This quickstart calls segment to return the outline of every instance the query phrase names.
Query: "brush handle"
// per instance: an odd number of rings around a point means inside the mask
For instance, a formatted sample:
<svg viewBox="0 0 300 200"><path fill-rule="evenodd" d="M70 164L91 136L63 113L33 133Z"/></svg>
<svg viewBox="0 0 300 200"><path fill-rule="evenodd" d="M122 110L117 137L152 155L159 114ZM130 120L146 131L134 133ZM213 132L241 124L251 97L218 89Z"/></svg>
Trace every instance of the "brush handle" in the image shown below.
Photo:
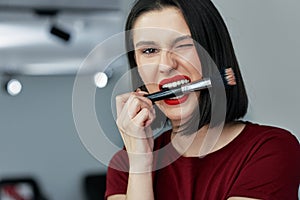
<svg viewBox="0 0 300 200"><path fill-rule="evenodd" d="M183 86L170 89L166 89L158 92L146 95L144 96L150 99L153 102L157 101L174 97L179 96L183 94L199 90L205 89L209 87L211 87L211 80L209 79L202 79L202 80L194 82L184 85Z"/></svg>
<svg viewBox="0 0 300 200"><path fill-rule="evenodd" d="M181 91L181 87L177 87L179 88L175 88L163 90L155 93L145 95L145 97L149 98L152 102L153 102L169 98L175 97L183 94L182 89Z"/></svg>

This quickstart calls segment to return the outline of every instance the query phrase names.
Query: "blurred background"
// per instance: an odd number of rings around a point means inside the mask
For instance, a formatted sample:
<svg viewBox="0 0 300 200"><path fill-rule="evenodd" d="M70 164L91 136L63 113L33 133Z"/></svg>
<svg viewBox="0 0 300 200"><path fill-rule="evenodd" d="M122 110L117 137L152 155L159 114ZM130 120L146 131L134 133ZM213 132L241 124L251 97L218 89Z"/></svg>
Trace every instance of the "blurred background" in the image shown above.
<svg viewBox="0 0 300 200"><path fill-rule="evenodd" d="M19 187L23 194L31 196L33 192L40 193L49 200L92 200L88 193L94 193L86 187L97 178L95 186L101 188L104 182L98 181L105 179L106 166L94 157L81 141L75 126L72 109L72 99L75 77L83 61L96 46L111 36L123 31L125 20L133 0L0 0L0 160L0 186L13 182L19 179L25 183ZM244 119L259 123L278 126L290 130L299 140L300 136L299 118L300 106L299 82L300 30L300 0L264 0L241 1L235 0L219 1L213 0L227 23L245 81L250 101L248 114ZM95 108L98 120L105 133L111 133L107 136L115 146L122 147L122 143L117 131L112 113L111 96L115 86L127 70L126 59L121 59L113 65L113 73L107 72L109 76L107 86L96 91L95 96ZM112 149L105 148L107 140L98 140L100 151L110 155ZM0 189L0 195L3 199L4 192Z"/></svg>

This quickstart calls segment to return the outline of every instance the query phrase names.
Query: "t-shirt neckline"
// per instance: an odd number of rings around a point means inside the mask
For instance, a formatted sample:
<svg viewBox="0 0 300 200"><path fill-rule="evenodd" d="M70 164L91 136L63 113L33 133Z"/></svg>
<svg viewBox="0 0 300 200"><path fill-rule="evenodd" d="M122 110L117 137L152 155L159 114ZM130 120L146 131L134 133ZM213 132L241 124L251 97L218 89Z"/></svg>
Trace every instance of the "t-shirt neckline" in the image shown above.
<svg viewBox="0 0 300 200"><path fill-rule="evenodd" d="M207 159L214 156L219 155L219 154L229 150L242 140L243 136L248 130L251 126L251 122L245 121L239 121L245 124L245 126L237 136L231 141L227 144L221 148L214 151L203 156L192 156L188 157L180 155L179 154L179 153L176 149L171 142L171 131L168 132L169 136L171 145L171 149L174 153L178 155L178 159L183 160L189 161L196 160L200 160Z"/></svg>

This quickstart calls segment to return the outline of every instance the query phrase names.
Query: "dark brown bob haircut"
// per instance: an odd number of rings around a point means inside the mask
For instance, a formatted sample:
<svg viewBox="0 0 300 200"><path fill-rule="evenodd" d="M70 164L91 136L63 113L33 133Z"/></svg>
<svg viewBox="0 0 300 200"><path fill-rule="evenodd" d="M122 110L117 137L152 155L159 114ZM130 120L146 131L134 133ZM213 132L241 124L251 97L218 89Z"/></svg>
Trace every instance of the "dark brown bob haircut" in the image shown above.
<svg viewBox="0 0 300 200"><path fill-rule="evenodd" d="M246 114L248 105L248 100L245 88L231 40L228 30L220 14L214 5L210 0L139 0L135 2L127 19L126 26L126 41L127 55L130 67L134 69L137 65L134 56L132 35L128 33L133 29L134 24L138 17L147 12L152 11L159 11L167 7L176 7L181 11L190 30L192 38L206 51L214 62L220 72L226 68L231 67L235 74L237 85L226 89L227 106L225 123L235 121L242 117ZM201 91L201 97L199 101L199 108L200 112L198 128L210 123L211 117L211 100L208 90ZM138 70L133 70L135 74L132 76L133 86L139 86L143 85L140 76L135 72ZM209 70L203 66L202 72L205 77ZM201 60L201 49L196 46L200 60Z"/></svg>

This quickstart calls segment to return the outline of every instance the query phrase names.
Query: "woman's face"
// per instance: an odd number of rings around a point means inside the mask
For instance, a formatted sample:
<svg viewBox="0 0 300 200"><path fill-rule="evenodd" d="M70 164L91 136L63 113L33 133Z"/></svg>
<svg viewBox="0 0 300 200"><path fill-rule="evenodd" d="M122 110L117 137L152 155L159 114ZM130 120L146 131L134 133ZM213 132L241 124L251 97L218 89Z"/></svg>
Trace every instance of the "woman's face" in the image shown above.
<svg viewBox="0 0 300 200"><path fill-rule="evenodd" d="M135 57L138 67L138 71L150 94L151 93L156 92L166 87L170 88L176 86L200 79L202 78L201 65L189 28L180 10L174 7L168 7L161 10L147 12L138 17L134 24L133 40L135 51ZM170 120L174 122L177 120L189 120L194 110L198 105L199 92L197 93L192 93L177 97L173 99L168 99L156 102L158 106Z"/></svg>

